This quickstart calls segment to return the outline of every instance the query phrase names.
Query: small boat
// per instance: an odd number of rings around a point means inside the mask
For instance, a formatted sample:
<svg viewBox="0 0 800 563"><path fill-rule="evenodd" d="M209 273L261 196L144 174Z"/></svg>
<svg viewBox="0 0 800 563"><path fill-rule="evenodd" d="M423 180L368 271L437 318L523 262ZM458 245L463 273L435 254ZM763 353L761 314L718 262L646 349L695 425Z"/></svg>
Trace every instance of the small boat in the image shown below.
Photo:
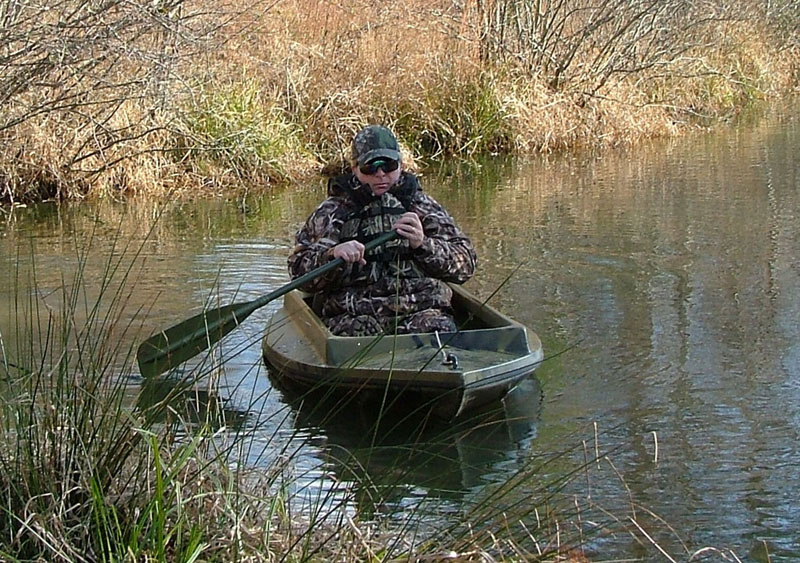
<svg viewBox="0 0 800 563"><path fill-rule="evenodd" d="M273 381L281 387L353 394L368 400L377 399L382 406L413 403L424 408L430 408L436 416L448 420L502 398L518 382L531 375L543 358L542 344L536 334L480 300L460 286L451 284L457 332L349 337L333 335L315 313L313 296L294 290L284 295L283 306L268 322L262 344L263 356Z"/></svg>

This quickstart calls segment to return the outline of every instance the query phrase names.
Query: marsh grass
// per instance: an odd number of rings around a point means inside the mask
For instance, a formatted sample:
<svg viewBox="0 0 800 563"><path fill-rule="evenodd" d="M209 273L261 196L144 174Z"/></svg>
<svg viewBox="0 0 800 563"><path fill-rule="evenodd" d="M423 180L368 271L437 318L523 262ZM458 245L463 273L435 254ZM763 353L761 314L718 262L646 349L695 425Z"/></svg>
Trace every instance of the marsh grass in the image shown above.
<svg viewBox="0 0 800 563"><path fill-rule="evenodd" d="M174 0L152 9L113 5L61 31L39 15L49 7L24 4L0 28L12 58L0 71L0 82L7 87L0 103L0 201L14 203L67 198L221 194L236 189L259 189L275 182L305 181L331 160L340 159L355 131L370 121L392 125L415 157L454 155L468 158L482 152L529 153L629 144L646 137L674 135L731 118L744 108L797 90L800 19L791 0L760 4L745 1L696 3L673 0L647 4L625 1L593 5L579 1L553 4L541 13L536 2L501 0L474 3L393 1L391 10L367 0L338 0L322 4L308 0L209 3L205 0ZM82 14L86 0L69 0L60 14ZM46 57L46 47L65 44L61 59ZM102 50L85 38L103 37Z"/></svg>
<svg viewBox="0 0 800 563"><path fill-rule="evenodd" d="M285 115L285 110L260 94L257 83L246 82L232 85L228 88L206 89L200 88L201 94L195 105L187 111L184 122L188 129L182 138L183 150L176 156L185 161L193 173L202 177L216 178L221 185L233 183L257 186L277 181L288 181L294 174L307 172L309 159L302 143L300 126Z"/></svg>
<svg viewBox="0 0 800 563"><path fill-rule="evenodd" d="M464 561L579 560L621 536L640 545L643 553L656 553L658 541L678 537L665 523L635 503L610 459L619 451L612 428L603 434L594 427L577 429L564 451L539 456L508 437L510 421L504 412L485 411L453 424L443 424L419 411L395 409L376 416L373 408L336 396L286 395L289 405L264 413L264 397L241 387L263 375L260 365L252 366L236 385L221 385L228 369L211 355L195 367L131 387L136 378L132 352L141 340L142 311L128 311L139 272L139 249L116 241L103 250L105 261L100 282L86 274L94 248L92 239L79 242L74 277L63 281L59 299L44 299L37 285L36 260L18 260L10 330L0 334L0 373L2 377L0 473L0 555L4 560L95 561L430 561L443 559ZM509 451L523 451L508 479L484 481L485 463L504 459ZM615 506L597 506L592 487L617 479L622 500ZM228 361L257 343L260 335L245 340L223 356ZM249 404L228 404L223 393L250 394ZM309 447L322 462L309 464Z"/></svg>

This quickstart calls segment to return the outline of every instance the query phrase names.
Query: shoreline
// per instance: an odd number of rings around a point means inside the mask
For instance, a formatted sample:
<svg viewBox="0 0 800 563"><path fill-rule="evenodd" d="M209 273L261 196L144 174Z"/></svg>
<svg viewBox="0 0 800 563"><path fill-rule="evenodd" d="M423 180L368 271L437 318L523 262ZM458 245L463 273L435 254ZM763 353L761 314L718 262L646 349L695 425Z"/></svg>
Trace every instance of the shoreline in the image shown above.
<svg viewBox="0 0 800 563"><path fill-rule="evenodd" d="M518 12L519 4L506 0L462 6L435 0L422 7L413 0L398 1L390 14L362 0L340 0L322 8L307 0L289 0L269 6L232 4L214 8L203 0L191 0L166 17L119 7L76 22L74 36L37 23L36 13L7 26L20 34L13 46L29 48L0 73L0 80L13 87L0 103L0 207L50 200L219 197L222 193L251 192L313 178L330 162L341 161L352 135L366 123L381 123L394 128L409 160L448 157L467 160L482 154L530 155L632 145L647 139L673 137L726 122L752 107L766 107L798 92L800 81L800 17L790 11L711 3L701 15L669 0L646 13L635 11L635 2L619 4L613 14L601 12L580 16L554 8L549 20ZM85 42L84 34L110 29L115 23L122 27L95 47ZM51 63L47 45L58 39L74 49ZM30 76L19 70L41 61ZM566 26L581 32L569 36Z"/></svg>

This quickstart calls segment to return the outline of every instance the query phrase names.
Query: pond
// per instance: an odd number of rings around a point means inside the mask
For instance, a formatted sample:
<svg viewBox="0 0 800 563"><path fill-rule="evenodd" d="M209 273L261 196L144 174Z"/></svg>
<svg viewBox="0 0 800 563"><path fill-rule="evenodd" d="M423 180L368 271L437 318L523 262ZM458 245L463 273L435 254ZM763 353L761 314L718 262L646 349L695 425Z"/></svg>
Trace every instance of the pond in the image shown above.
<svg viewBox="0 0 800 563"><path fill-rule="evenodd" d="M536 332L544 342L546 361L486 423L427 429L409 448L404 427L379 436L363 412L349 411L325 418L273 387L261 362L259 338L276 302L256 312L222 343L226 362L216 389L228 419L227 431L248 438L244 463L266 466L291 451L294 489L300 504L339 499L339 490L363 489L352 509L368 515L387 514L399 520L410 509L434 526L483 504L488 492L524 474L527 480L495 505L532 503L569 471L580 475L558 494L578 498L587 511L652 521L649 535L594 535L589 546L604 557L646 557L661 548L680 558L708 546L751 560L790 561L800 557L800 512L796 509L800 480L800 163L800 115L792 108L746 120L729 128L604 152L522 159L495 158L466 165L438 164L425 170L423 187L449 210L472 239L479 254L479 271L466 287ZM186 203L42 205L0 213L0 326L7 344L17 311L13 296L29 277L36 277L36 299L56 311L59 293L82 268L87 302L99 294L110 265L128 269L126 311L147 314L122 337L131 345L196 313L207 302L255 299L287 282L286 263L294 231L325 195L322 186L294 186L241 200ZM602 460L580 467L599 452Z"/></svg>

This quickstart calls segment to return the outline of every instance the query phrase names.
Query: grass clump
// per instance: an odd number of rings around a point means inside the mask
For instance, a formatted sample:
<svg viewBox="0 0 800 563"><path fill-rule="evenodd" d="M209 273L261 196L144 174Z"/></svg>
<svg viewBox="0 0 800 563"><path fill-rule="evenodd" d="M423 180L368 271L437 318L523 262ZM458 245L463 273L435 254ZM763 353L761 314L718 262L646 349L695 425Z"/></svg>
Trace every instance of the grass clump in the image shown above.
<svg viewBox="0 0 800 563"><path fill-rule="evenodd" d="M513 138L512 116L500 93L502 81L496 78L490 73L462 75L452 69L445 68L431 72L437 79L429 80L417 90L406 94L406 98L397 99L394 123L396 128L405 133L404 139L415 153L433 156L444 154L458 154L466 156L484 153L514 151Z"/></svg>
<svg viewBox="0 0 800 563"><path fill-rule="evenodd" d="M187 456L179 449L171 452L125 404L125 380L130 353L121 343L132 326L120 317L129 294L112 283L112 278L127 275L124 262L109 260L98 298L92 298L80 276L87 255L78 256L78 277L65 280L59 295L43 302L35 285L35 266L27 280L19 268L10 331L0 332L0 370L3 388L0 418L3 434L0 474L2 510L0 514L0 552L5 560L120 561L152 556L160 560L189 560L198 547L197 531L183 519L167 514L173 511L174 478L166 488L164 476L174 477L185 468ZM165 558L167 549L176 559Z"/></svg>
<svg viewBox="0 0 800 563"><path fill-rule="evenodd" d="M288 117L285 110L262 96L256 83L246 82L232 85L224 89L203 88L194 105L188 109L184 118L186 130L181 138L182 150L176 155L195 175L216 179L222 185L231 182L255 185L287 180L297 174L307 173L309 158L302 142L302 128Z"/></svg>

